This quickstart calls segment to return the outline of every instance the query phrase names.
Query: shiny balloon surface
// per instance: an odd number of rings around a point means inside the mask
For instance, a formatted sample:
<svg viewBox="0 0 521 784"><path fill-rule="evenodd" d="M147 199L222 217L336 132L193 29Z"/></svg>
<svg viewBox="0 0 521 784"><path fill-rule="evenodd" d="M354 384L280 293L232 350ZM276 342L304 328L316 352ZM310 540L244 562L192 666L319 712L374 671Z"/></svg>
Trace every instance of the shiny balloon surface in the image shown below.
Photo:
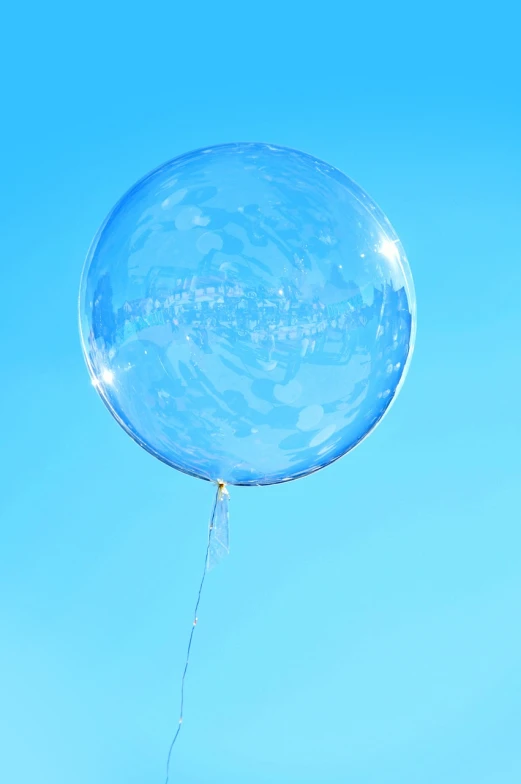
<svg viewBox="0 0 521 784"><path fill-rule="evenodd" d="M327 465L357 445L383 417L404 378L414 343L415 303L412 280L403 248L385 215L357 185L333 167L304 153L269 145L248 143L224 145L193 152L168 162L137 183L113 209L93 242L84 270L80 296L80 321L84 352L94 385L116 419L139 444L172 467L205 479L245 485L269 484L298 478Z"/></svg>

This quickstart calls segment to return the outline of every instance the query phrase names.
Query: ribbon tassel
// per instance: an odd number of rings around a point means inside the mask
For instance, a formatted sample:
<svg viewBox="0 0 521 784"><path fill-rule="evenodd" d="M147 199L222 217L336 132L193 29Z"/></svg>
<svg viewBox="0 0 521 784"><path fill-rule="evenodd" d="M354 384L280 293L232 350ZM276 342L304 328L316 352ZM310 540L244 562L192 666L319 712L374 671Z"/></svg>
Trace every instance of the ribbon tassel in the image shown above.
<svg viewBox="0 0 521 784"><path fill-rule="evenodd" d="M209 532L209 542L207 562L207 570L209 571L215 567L221 560L229 554L229 494L224 482L219 482Z"/></svg>

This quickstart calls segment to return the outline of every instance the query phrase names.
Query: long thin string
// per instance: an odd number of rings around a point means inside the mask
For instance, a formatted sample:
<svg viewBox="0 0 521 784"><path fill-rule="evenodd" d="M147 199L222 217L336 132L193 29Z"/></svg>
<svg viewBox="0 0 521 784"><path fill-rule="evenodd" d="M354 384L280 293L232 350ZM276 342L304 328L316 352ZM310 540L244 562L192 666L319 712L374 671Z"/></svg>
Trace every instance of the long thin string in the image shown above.
<svg viewBox="0 0 521 784"><path fill-rule="evenodd" d="M197 615L200 603L207 572L207 566L212 538L215 514L221 491L221 485L219 485L216 496L211 517L208 534L208 540L205 557L204 569L200 583L194 611L194 617L188 643L186 660L182 677L181 682L180 712L178 725L169 749L166 766L166 779L165 784L169 784L170 764L172 753L180 732L183 723L184 701L185 682L190 659L193 638L198 619Z"/></svg>

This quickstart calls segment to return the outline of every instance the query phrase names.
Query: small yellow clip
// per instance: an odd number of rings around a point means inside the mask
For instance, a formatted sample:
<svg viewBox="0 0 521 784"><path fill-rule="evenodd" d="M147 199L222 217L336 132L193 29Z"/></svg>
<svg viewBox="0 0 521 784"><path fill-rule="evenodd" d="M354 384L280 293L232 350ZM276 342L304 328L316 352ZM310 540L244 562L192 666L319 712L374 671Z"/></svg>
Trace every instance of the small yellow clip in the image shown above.
<svg viewBox="0 0 521 784"><path fill-rule="evenodd" d="M229 494L227 489L226 484L223 480L217 480L218 490L218 499L221 499L224 495L228 496Z"/></svg>

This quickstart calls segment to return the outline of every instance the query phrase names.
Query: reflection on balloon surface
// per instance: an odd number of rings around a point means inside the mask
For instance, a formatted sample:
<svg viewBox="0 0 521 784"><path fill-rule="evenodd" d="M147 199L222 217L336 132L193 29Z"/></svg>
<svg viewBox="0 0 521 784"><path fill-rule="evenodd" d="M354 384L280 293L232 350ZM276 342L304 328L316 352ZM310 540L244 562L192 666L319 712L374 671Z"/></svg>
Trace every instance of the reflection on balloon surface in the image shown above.
<svg viewBox="0 0 521 784"><path fill-rule="evenodd" d="M94 241L84 269L80 299L80 320L84 350L94 385L119 423L146 449L173 467L203 478L237 484L268 484L297 478L325 466L357 445L383 417L404 378L414 343L415 304L412 280L403 248L384 214L356 184L326 163L297 151L260 144L230 144L191 153L173 160L148 175L126 194L108 217Z"/></svg>

